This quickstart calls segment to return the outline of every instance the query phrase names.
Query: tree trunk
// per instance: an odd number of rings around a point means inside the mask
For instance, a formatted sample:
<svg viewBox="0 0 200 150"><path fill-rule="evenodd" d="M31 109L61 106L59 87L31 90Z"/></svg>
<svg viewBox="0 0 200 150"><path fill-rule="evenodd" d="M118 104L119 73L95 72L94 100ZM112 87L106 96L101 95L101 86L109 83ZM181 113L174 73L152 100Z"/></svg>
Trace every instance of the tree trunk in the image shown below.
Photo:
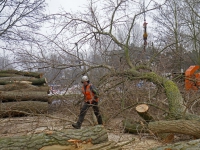
<svg viewBox="0 0 200 150"><path fill-rule="evenodd" d="M0 94L0 100L3 102L11 102L15 101L13 102L20 101L37 101L48 102L49 98L47 94L47 92L31 91L25 91L21 90L23 91L1 91Z"/></svg>
<svg viewBox="0 0 200 150"><path fill-rule="evenodd" d="M4 70L0 71L0 77L11 77L19 75L24 76L32 77L39 78L40 78L44 75L42 73L32 72L28 72L13 70Z"/></svg>
<svg viewBox="0 0 200 150"><path fill-rule="evenodd" d="M148 124L150 121L154 121L154 118L148 113L149 107L149 106L145 104L141 104L137 106L136 109L136 110L140 117L142 117Z"/></svg>
<svg viewBox="0 0 200 150"><path fill-rule="evenodd" d="M60 131L49 131L45 133L36 134L24 136L16 137L8 137L0 138L0 149L3 150L17 150L21 149L26 150L38 150L45 146L59 145L63 145L67 146L68 145L72 145L74 148L74 144L91 142L93 144L97 144L101 143L106 142L108 141L108 137L106 129L102 126L98 125L96 126L79 129L64 129Z"/></svg>
<svg viewBox="0 0 200 150"><path fill-rule="evenodd" d="M30 101L23 101L21 102L15 102L1 103L0 106L0 117L7 117L24 116L30 114L43 114L48 112L49 107L47 102Z"/></svg>
<svg viewBox="0 0 200 150"><path fill-rule="evenodd" d="M142 125L141 123L135 122L133 123L129 120L125 120L124 122L123 120L124 132L129 133L135 134L144 133L149 133L149 130L147 129L147 125Z"/></svg>
<svg viewBox="0 0 200 150"><path fill-rule="evenodd" d="M23 91L21 90L26 91L41 91L48 92L50 88L49 87L48 85L40 86L35 86L30 84L22 83L13 83L15 84L0 85L0 91L21 91L19 90Z"/></svg>
<svg viewBox="0 0 200 150"><path fill-rule="evenodd" d="M200 138L200 122L195 120L174 120L164 121L165 120L161 121L150 122L148 125L149 130L150 130L154 133L177 133L189 135L193 136L197 138Z"/></svg>
<svg viewBox="0 0 200 150"><path fill-rule="evenodd" d="M166 145L153 148L149 149L150 150L199 150L200 148L200 139L196 139L198 140L193 140L186 142L187 141L181 142L179 142L174 144L170 144Z"/></svg>
<svg viewBox="0 0 200 150"><path fill-rule="evenodd" d="M0 78L0 85L3 85L17 83L25 83L35 85L44 85L42 84L47 83L46 78L40 78L26 77L21 76L17 77L4 77Z"/></svg>

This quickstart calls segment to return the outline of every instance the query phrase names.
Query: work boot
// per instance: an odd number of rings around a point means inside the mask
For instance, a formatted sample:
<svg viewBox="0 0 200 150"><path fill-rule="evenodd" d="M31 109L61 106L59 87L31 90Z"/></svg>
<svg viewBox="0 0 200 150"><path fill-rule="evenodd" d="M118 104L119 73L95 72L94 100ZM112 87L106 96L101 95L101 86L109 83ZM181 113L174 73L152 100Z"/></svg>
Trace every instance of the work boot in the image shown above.
<svg viewBox="0 0 200 150"><path fill-rule="evenodd" d="M71 125L76 129L80 129L81 127L80 123L75 123Z"/></svg>
<svg viewBox="0 0 200 150"><path fill-rule="evenodd" d="M99 125L103 125L102 117L100 115L97 117L97 121Z"/></svg>

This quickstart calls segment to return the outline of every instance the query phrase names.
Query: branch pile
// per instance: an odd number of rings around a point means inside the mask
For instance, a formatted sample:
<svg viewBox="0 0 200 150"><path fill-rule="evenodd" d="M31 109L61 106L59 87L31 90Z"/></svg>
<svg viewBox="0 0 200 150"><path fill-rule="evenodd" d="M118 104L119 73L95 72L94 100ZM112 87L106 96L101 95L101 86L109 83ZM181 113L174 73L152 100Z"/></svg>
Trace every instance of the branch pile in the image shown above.
<svg viewBox="0 0 200 150"><path fill-rule="evenodd" d="M12 70L6 70L4 71L0 71L0 117L16 116L23 115L27 113L43 113L47 112L48 108L48 94L49 88L47 84L46 80L41 73L31 72L27 72Z"/></svg>

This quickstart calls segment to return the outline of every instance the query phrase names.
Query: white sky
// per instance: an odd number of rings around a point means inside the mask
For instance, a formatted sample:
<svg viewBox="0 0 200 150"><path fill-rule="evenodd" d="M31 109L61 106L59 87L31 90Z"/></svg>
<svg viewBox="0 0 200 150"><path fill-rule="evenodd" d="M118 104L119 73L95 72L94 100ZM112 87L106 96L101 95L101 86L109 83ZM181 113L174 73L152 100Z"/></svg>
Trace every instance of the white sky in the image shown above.
<svg viewBox="0 0 200 150"><path fill-rule="evenodd" d="M76 11L81 9L85 7L86 4L88 4L88 1L86 0L46 0L46 2L48 5L47 9L47 13L56 13L62 10L63 9L68 12L72 11Z"/></svg>

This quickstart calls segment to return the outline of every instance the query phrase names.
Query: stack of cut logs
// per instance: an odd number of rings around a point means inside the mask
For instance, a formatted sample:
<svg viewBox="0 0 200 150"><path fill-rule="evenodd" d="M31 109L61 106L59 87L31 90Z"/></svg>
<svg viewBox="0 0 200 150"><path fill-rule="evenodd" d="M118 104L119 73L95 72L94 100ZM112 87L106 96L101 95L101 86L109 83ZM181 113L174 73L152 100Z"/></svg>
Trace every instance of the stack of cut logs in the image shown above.
<svg viewBox="0 0 200 150"><path fill-rule="evenodd" d="M27 72L12 70L3 70L1 71L0 72L0 117L22 116L27 115L38 114L42 114L47 112L48 110L48 94L49 88L47 84L46 80L41 73L31 72Z"/></svg>

